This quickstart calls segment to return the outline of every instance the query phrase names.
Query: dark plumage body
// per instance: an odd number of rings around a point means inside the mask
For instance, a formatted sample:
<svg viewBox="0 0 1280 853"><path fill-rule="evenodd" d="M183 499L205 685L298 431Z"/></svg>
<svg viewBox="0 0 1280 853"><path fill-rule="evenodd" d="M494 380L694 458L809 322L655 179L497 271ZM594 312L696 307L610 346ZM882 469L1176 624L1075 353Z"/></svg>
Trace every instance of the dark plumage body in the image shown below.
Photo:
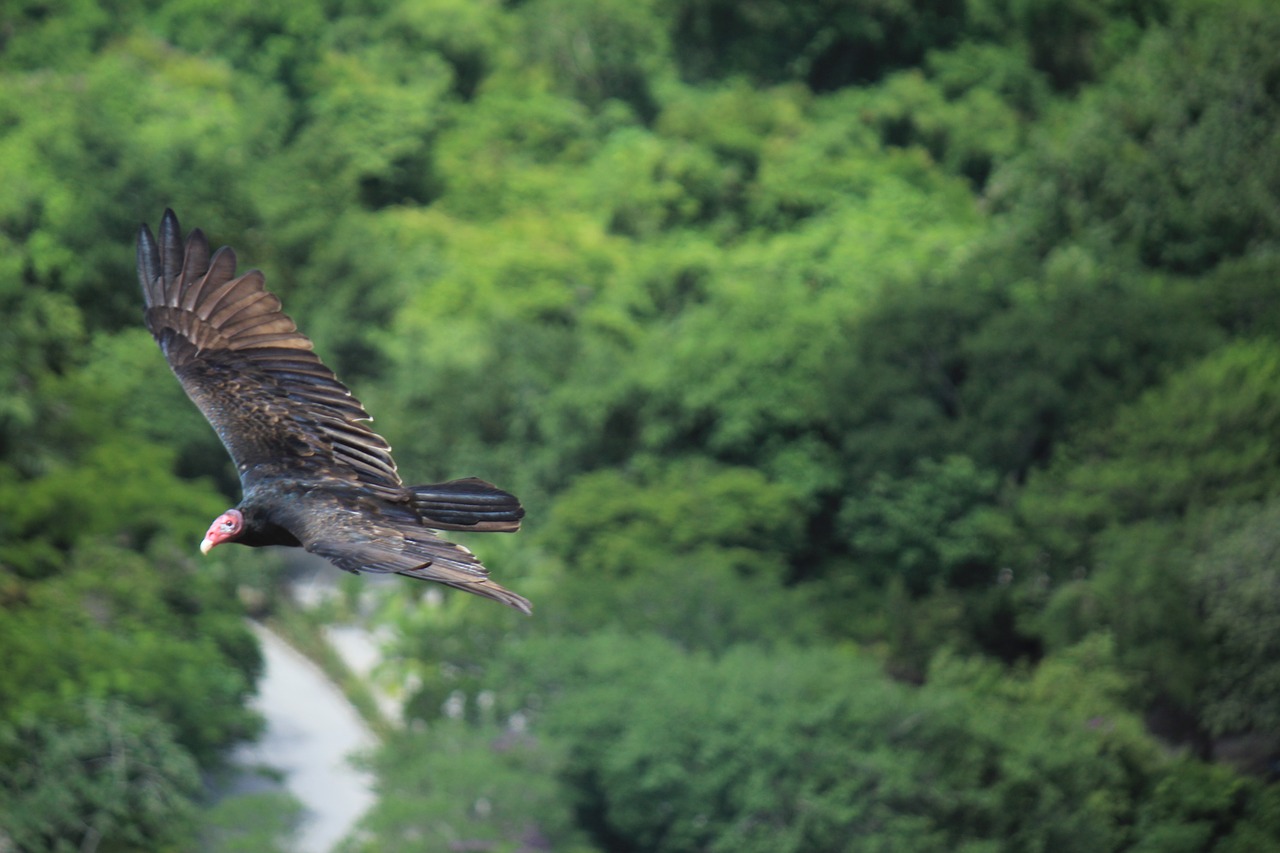
<svg viewBox="0 0 1280 853"><path fill-rule="evenodd" d="M300 547L326 557L347 572L392 572L434 581L497 600L528 613L529 602L490 580L487 571L469 550L436 536L436 529L485 532L518 530L524 511L516 497L474 477L426 486L405 486L400 480L387 443L367 426L369 414L312 351L311 343L281 311L278 298L266 291L262 274L255 269L236 277L234 252L224 247L211 256L203 233L195 229L183 245L176 216L166 210L158 243L144 224L138 238L139 277L146 302L145 320L186 392L210 421L236 465L245 495L241 503L214 522L201 546L204 551L226 540L252 546L279 545Z"/></svg>

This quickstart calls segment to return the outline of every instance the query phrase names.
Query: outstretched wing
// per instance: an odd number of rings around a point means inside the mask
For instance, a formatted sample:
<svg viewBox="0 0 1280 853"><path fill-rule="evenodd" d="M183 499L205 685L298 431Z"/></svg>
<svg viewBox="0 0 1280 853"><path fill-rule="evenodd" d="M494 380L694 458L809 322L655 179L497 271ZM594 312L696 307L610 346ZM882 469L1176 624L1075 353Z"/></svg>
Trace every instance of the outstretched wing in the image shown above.
<svg viewBox="0 0 1280 853"><path fill-rule="evenodd" d="M312 351L312 343L281 310L280 300L265 290L263 273L253 269L237 277L235 252L225 246L211 256L207 239L197 228L182 245L178 220L171 210L166 210L160 226L158 243L145 223L140 229L137 250L139 277L146 304L145 321L185 390L213 426L233 460L246 490L264 478L335 479L360 483L387 494L404 494L387 442L363 423L371 419L365 409Z"/></svg>

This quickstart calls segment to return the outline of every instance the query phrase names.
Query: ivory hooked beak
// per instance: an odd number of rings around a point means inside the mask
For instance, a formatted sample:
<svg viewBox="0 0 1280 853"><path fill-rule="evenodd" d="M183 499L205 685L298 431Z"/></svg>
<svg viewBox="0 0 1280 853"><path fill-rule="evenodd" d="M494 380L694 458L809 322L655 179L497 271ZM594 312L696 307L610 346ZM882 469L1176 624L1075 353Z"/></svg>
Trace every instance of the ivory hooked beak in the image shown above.
<svg viewBox="0 0 1280 853"><path fill-rule="evenodd" d="M207 556L208 552L213 548L215 544L207 535L200 544L199 548L202 554Z"/></svg>

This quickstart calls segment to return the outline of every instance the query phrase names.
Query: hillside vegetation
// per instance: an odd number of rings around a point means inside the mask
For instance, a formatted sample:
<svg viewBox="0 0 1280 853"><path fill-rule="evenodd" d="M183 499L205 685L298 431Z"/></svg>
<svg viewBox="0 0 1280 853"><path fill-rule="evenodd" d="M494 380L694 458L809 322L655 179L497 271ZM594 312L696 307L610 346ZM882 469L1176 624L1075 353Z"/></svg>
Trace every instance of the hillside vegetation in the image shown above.
<svg viewBox="0 0 1280 853"><path fill-rule="evenodd" d="M503 582L535 601L534 618L407 582L383 601L378 617L397 638L382 675L412 689L408 725L371 758L381 796L347 853L412 850L806 853L817 851L1280 851L1280 120L1280 11L1268 0L962 0L839 3L832 0L458 0L296 3L285 0L17 0L0 13L0 832L3 850L186 851L202 825L199 774L259 724L244 707L261 664L236 593L277 566L264 553L194 554L200 532L237 494L228 459L141 326L132 239L167 206L257 267L322 355L376 416L409 481L478 475L521 494L530 513L521 535L468 540Z"/></svg>

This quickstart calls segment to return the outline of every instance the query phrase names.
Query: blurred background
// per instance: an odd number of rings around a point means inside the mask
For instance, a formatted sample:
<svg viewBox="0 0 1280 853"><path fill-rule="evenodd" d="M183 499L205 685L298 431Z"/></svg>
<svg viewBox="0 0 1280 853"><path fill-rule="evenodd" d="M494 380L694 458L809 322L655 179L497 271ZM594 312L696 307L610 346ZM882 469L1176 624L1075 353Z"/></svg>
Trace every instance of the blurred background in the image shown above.
<svg viewBox="0 0 1280 853"><path fill-rule="evenodd" d="M303 803L287 788L223 795L233 753L263 733L262 652L247 614L320 661L377 735L361 760L374 797L339 850L799 853L818 851L1280 851L1280 12L1270 0L425 0L419 2L248 0L9 0L0 11L0 851L288 850ZM529 513L520 535L466 538L502 583L534 600L534 617L406 580L373 585L281 554L226 547L201 560L195 546L211 519L239 499L232 465L143 328L132 242L167 206L260 269L319 352L373 412L409 483L478 475L521 495Z"/></svg>

